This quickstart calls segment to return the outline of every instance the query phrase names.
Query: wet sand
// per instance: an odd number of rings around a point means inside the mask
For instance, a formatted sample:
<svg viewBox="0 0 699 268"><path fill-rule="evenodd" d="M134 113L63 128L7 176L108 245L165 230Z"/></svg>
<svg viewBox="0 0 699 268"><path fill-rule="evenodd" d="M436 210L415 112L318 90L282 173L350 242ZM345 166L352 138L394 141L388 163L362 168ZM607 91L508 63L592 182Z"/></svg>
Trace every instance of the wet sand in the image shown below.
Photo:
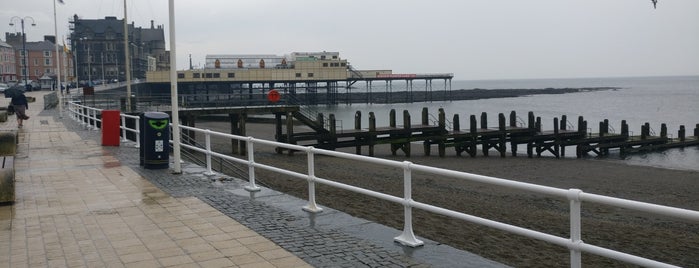
<svg viewBox="0 0 699 268"><path fill-rule="evenodd" d="M459 157L448 149L446 157L422 156L422 144L413 144L413 157L392 156L388 145L376 146L375 156L400 161L410 161L414 163L560 188L577 188L586 192L695 210L699 210L699 172L626 165L623 161L606 161L591 159L528 158L524 156L502 158L498 156ZM516 190L460 180L413 173L413 200L481 217L565 237L569 234L568 203L564 200ZM587 203L583 203L583 240L588 243L685 267L699 267L699 223L654 216L639 212ZM569 266L569 252L564 248L516 235L415 209L413 223L415 234L510 265L520 267L554 267ZM382 167L363 162L318 156L316 160L316 176L397 196L402 196L402 170ZM400 229L403 224L403 210L399 205L378 199L326 186L320 184L317 188L317 201L320 206L331 207L353 215ZM305 153L277 154L272 147L256 146L255 161L305 173L307 169ZM307 198L307 183L299 179L258 169L256 173L258 182L274 189L302 198ZM247 123L247 135L265 139L274 139L274 125ZM627 267L623 263L583 253L583 265L587 267ZM199 121L197 127L226 132L229 127L227 122ZM230 153L230 141L212 139L219 152ZM339 150L354 154L354 147Z"/></svg>

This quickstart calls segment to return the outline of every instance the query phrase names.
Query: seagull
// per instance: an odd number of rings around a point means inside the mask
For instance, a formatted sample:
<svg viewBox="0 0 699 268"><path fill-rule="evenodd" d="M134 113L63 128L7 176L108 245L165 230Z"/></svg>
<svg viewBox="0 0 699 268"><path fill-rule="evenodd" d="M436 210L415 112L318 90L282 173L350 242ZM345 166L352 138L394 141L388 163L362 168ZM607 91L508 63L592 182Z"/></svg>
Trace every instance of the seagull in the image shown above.
<svg viewBox="0 0 699 268"><path fill-rule="evenodd" d="M654 9L658 8L656 7L657 3L657 0L651 0L654 6Z"/></svg>

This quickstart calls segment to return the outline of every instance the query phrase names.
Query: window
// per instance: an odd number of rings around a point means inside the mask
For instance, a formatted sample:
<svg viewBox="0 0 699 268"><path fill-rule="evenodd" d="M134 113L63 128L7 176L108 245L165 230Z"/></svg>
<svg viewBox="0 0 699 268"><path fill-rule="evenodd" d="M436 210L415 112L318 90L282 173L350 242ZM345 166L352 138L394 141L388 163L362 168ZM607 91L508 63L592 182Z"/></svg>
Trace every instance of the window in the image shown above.
<svg viewBox="0 0 699 268"><path fill-rule="evenodd" d="M45 73L48 74L52 73L52 69L47 69L49 68L45 69Z"/></svg>
<svg viewBox="0 0 699 268"><path fill-rule="evenodd" d="M346 63L341 63L342 68L343 67L346 67Z"/></svg>
<svg viewBox="0 0 699 268"><path fill-rule="evenodd" d="M39 60L35 58L34 61L34 66L38 66L39 65L38 61Z"/></svg>
<svg viewBox="0 0 699 268"><path fill-rule="evenodd" d="M51 58L45 58L44 66L51 66Z"/></svg>
<svg viewBox="0 0 699 268"><path fill-rule="evenodd" d="M332 56L332 59L337 59L338 57L339 56L334 56L336 55Z"/></svg>
<svg viewBox="0 0 699 268"><path fill-rule="evenodd" d="M234 78L235 77L235 73L228 73L227 76L229 78Z"/></svg>
<svg viewBox="0 0 699 268"><path fill-rule="evenodd" d="M178 74L178 79L182 79L186 77L185 76L184 73L178 73L177 76Z"/></svg>
<svg viewBox="0 0 699 268"><path fill-rule="evenodd" d="M206 73L205 76L206 74L206 78L212 78L212 73Z"/></svg>
<svg viewBox="0 0 699 268"><path fill-rule="evenodd" d="M328 67L328 63L323 63L323 67Z"/></svg>
<svg viewBox="0 0 699 268"><path fill-rule="evenodd" d="M200 73L193 73L193 78L200 78Z"/></svg>
<svg viewBox="0 0 699 268"><path fill-rule="evenodd" d="M310 77L308 78L313 77L314 77L314 73L308 73L307 77Z"/></svg>
<svg viewBox="0 0 699 268"><path fill-rule="evenodd" d="M24 50L20 50L20 56L22 56L23 57L25 53L24 54L25 51Z"/></svg>
<svg viewBox="0 0 699 268"><path fill-rule="evenodd" d="M23 57L20 61L20 66L25 66L25 60Z"/></svg>
<svg viewBox="0 0 699 268"><path fill-rule="evenodd" d="M301 77L301 73L295 73L295 77L300 78Z"/></svg>
<svg viewBox="0 0 699 268"><path fill-rule="evenodd" d="M37 68L35 71L35 75L38 76L40 75L40 72Z"/></svg>
<svg viewBox="0 0 699 268"><path fill-rule="evenodd" d="M45 51L43 52L44 56L45 57L51 57L51 51Z"/></svg>
<svg viewBox="0 0 699 268"><path fill-rule="evenodd" d="M321 55L321 60L327 59L326 58L326 56L325 55Z"/></svg>
<svg viewBox="0 0 699 268"><path fill-rule="evenodd" d="M22 68L21 71L22 76L26 76L26 69Z"/></svg>
<svg viewBox="0 0 699 268"><path fill-rule="evenodd" d="M220 73L215 73L213 74L214 78L220 78Z"/></svg>

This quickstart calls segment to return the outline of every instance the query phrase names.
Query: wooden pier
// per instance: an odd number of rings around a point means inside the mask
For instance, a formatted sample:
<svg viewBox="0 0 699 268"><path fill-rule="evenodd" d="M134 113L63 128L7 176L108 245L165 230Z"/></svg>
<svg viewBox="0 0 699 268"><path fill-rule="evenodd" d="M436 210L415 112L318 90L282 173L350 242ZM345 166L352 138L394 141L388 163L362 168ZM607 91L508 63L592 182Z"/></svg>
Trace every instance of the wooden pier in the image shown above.
<svg viewBox="0 0 699 268"><path fill-rule="evenodd" d="M368 147L368 155L374 156L374 146L388 144L394 156L401 150L408 158L412 155L410 143L422 142L424 155L431 155L432 146L436 145L439 157L445 156L447 148L454 148L456 155L461 156L464 152L473 157L477 156L479 149L484 157L495 151L502 157L506 157L508 144L512 156L517 156L519 145L526 144L527 157L541 156L543 152L548 152L557 158L565 157L566 147L574 147L576 156L580 158L593 154L600 156L608 155L610 150L618 150L622 155L699 145L699 123L694 129L693 137L686 135L684 126L680 126L677 138L669 138L665 123L661 125L661 132L657 135L652 133L649 123L643 124L640 136L629 136L629 126L624 119L621 123L620 133L611 133L608 120L600 121L598 134L588 131L587 123L582 116L577 119L577 128L573 128L565 115L553 119L553 130L542 130L541 117L535 117L532 111L528 113L527 122L521 122L513 110L509 115L509 121L503 113L498 114L498 125L494 127L488 126L487 113L481 113L479 125L475 115L470 115L468 128L462 130L458 113L449 123L443 109L439 109L437 117L433 120L426 107L422 109L421 124L411 124L411 116L408 111L404 111L402 125L397 124L396 112L392 109L389 114L389 126L381 127L376 126L376 118L373 112L369 112L369 125L366 129L361 125L362 114L359 110L355 113L354 128L350 130L338 130L335 124L334 115L330 114L327 123L322 114L318 114L316 121L306 118L300 121L312 127L312 132L294 132L293 120L303 118L299 114L290 112L286 114L286 123L281 119L284 114L276 113L276 137L277 141L333 150L339 148L356 147L356 154L362 154L362 147ZM284 149L278 148L277 153L283 153ZM282 133L285 125L287 133Z"/></svg>

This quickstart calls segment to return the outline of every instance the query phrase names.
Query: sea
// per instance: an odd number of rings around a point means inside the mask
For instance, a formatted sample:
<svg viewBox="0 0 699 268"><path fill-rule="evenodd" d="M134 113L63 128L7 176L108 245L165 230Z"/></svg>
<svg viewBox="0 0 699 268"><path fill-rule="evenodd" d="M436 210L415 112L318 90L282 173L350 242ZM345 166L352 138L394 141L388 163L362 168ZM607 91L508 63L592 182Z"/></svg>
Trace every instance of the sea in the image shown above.
<svg viewBox="0 0 699 268"><path fill-rule="evenodd" d="M607 118L613 132L619 133L622 119L627 121L631 135L640 135L642 124L650 123L652 133L659 134L662 122L666 124L670 138L676 138L681 124L685 126L687 136L692 136L695 128L699 122L699 76L664 76L657 77L572 78L567 79L468 80L432 81L431 90L488 89L486 90L604 87L615 87L619 89L562 94L546 94L517 97L472 100L423 102L417 103L331 105L314 107L318 112L335 115L340 129L352 129L354 125L354 115L356 111L362 111L362 127L368 127L368 112L374 112L376 116L377 126L388 126L389 111L394 108L397 113L397 120L402 123L402 110L410 111L412 124L420 123L422 107L428 108L430 114L437 116L439 107L444 109L448 120L452 119L454 114L459 114L461 126L468 126L469 115L475 115L479 119L482 112L488 113L488 126L497 126L498 113L503 113L507 118L512 110L525 122L529 111L542 120L542 129L547 130L553 129L553 118L566 115L573 127L577 128L577 117L582 116L588 123L588 132L599 133L599 123ZM608 156L602 157L591 155L595 160L606 161L619 161L631 165L652 166L673 169L699 171L699 146L695 146L621 157L617 151L612 150ZM380 82L373 82L372 92L386 91L387 87ZM405 91L405 86L401 87L399 82L393 82L390 91ZM414 82L413 91L428 90L428 86ZM366 88L361 84L353 92Z"/></svg>

